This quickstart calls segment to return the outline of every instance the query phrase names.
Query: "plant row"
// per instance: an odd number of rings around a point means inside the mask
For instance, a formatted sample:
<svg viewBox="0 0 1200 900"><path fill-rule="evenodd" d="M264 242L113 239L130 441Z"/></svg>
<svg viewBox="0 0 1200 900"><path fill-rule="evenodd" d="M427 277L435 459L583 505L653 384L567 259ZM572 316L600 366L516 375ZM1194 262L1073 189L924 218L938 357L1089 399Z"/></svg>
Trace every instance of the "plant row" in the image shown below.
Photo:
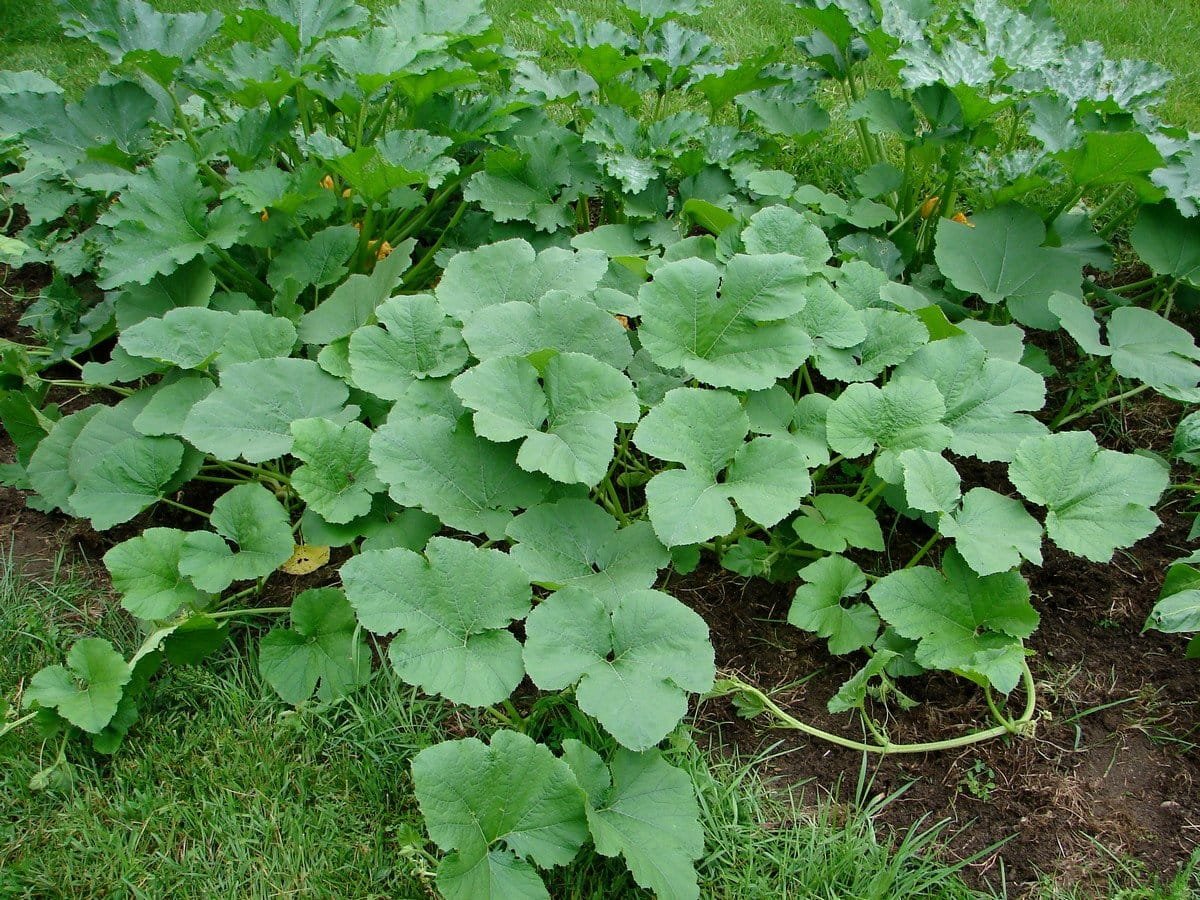
<svg viewBox="0 0 1200 900"><path fill-rule="evenodd" d="M570 10L538 23L564 66L510 47L477 0L409 1L371 13L347 0L269 0L233 13L161 14L140 0L63 3L65 29L106 51L113 67L77 101L37 73L0 73L0 178L9 212L0 260L53 273L24 318L36 341L0 347L0 416L17 454L1 473L36 509L61 511L113 536L103 563L145 638L132 657L93 637L30 679L19 722L114 753L136 723L139 703L161 665L197 663L222 645L235 625L282 616L256 646L262 676L288 704L334 701L367 682L381 663L428 694L487 712L500 731L439 744L417 755L411 774L431 840L443 853L436 884L446 897L546 897L538 869L569 864L588 843L660 897L695 897L703 839L691 782L664 749L697 695L735 693L743 710L865 752L923 752L1031 730L1037 708L1027 642L1040 619L1023 570L1042 564L1044 544L1101 564L1155 531L1171 461L1102 447L1091 431L1068 428L1138 394L1200 402L1200 350L1184 326L1200 286L1200 159L1196 140L1155 118L1166 76L1150 64L1109 61L1094 44L1071 46L1044 15L982 0L940 14L932 4L816 0L798 7L811 32L790 47L735 61L686 22L698 0L624 0L621 23L587 22ZM669 592L670 579L705 564L795 587L787 620L859 664L828 708L857 715L873 738L858 742L809 726L752 683L716 670L707 623ZM897 745L877 720L878 704L911 705L903 683L935 670L978 684L995 722L963 734ZM1200 571L1195 555L1174 566L1149 625L1170 632L1200 631ZM852 124L862 165L835 183L813 185L804 160L838 117ZM1172 455L1197 463L1200 432L1195 413L1181 422ZM1126 238L1140 261L1135 277L1113 277L1112 236Z"/></svg>

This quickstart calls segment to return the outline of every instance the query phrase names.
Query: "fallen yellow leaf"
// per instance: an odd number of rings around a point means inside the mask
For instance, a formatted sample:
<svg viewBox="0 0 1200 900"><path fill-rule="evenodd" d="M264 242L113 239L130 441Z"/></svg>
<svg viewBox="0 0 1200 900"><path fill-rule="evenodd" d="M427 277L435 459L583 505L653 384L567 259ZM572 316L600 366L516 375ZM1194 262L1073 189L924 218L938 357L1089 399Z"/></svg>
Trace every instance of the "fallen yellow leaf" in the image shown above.
<svg viewBox="0 0 1200 900"><path fill-rule="evenodd" d="M298 575L308 574L320 568L330 561L330 547L326 546L301 544L295 546L292 556L279 569L287 574Z"/></svg>

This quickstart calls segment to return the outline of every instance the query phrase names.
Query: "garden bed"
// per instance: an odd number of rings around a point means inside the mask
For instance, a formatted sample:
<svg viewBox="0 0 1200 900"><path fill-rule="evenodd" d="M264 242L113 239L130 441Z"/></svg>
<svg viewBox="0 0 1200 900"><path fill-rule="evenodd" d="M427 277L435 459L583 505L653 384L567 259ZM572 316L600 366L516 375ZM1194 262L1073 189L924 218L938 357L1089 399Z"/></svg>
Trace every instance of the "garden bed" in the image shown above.
<svg viewBox="0 0 1200 900"><path fill-rule="evenodd" d="M0 735L25 727L60 749L31 785L43 785L77 753L119 754L163 668L201 663L232 636L297 717L367 688L378 666L468 724L416 746L405 764L422 821L404 850L448 900L547 897L545 881L607 866L658 896L697 900L715 833L687 728L698 703L702 743L743 757L764 752L775 789L892 796L880 815L897 828L948 818L949 849L981 887L1026 890L1041 876L1085 886L1197 872L1197 766L1200 636L1200 554L1189 555L1200 483L1200 354L1193 321L1200 282L1200 142L1159 118L1168 73L1066 40L1040 4L1017 10L989 0L922 9L842 0L798 0L806 36L735 58L686 24L698 0L622 0L618 23L588 23L572 11L534 25L556 54L515 52L478 0L371 10L343 0L282 0L230 13L162 14L139 0L67 7L63 27L108 55L114 72L75 99L39 72L0 73L0 170L7 209L0 244L6 290L29 296L0 308L0 410L10 454L0 506L0 531L21 561L66 552L105 565L115 603L139 621L133 642L85 635L21 683ZM805 151L841 129L855 145L830 174Z"/></svg>

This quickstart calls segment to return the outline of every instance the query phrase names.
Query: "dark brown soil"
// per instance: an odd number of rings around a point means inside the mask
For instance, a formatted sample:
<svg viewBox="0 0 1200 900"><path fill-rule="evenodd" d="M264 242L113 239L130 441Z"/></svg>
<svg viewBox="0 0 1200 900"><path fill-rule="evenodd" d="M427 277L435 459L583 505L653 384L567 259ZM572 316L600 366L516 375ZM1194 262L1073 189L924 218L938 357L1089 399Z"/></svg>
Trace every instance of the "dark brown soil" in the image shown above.
<svg viewBox="0 0 1200 900"><path fill-rule="evenodd" d="M1114 867L1097 842L1115 855L1141 860L1146 875L1172 874L1200 844L1200 663L1183 659L1184 638L1139 632L1157 595L1165 567L1181 554L1190 522L1173 509L1164 512L1164 529L1109 565L1090 564L1048 547L1044 566L1029 573L1042 624L1031 641L1041 715L1033 738L994 740L938 755L870 757L871 794L912 786L883 812L884 820L902 830L922 818L951 820L947 851L960 860L1007 839L1008 843L967 869L966 878L980 886L999 887L1003 873L1011 894L1031 887L1041 873L1063 883L1105 884ZM849 716L828 714L824 704L862 660L830 657L822 641L784 624L792 589L704 568L671 588L711 623L719 667L774 693L774 699L799 719L860 740L859 726ZM741 719L729 700L708 701L700 711L717 741L745 753L777 745L765 769L785 786L811 781L811 789L823 792L840 783L843 796L856 784L863 756L789 731L771 728L766 719ZM933 741L989 724L983 698L972 684L948 675L933 675L901 683L921 706L887 720L892 741Z"/></svg>

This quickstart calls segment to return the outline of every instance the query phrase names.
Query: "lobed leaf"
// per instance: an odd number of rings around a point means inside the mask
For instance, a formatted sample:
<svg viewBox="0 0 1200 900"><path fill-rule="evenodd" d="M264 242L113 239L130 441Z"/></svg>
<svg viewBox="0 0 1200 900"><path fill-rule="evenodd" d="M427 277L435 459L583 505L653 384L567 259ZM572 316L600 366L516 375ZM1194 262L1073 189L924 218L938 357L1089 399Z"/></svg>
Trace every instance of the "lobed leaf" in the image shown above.
<svg viewBox="0 0 1200 900"><path fill-rule="evenodd" d="M530 613L526 621L525 667L534 683L546 690L561 690L576 684L576 700L583 711L595 717L622 746L635 750L648 749L663 739L686 713L688 692L705 692L713 686L714 670L713 652L704 620L670 596L654 590L630 591L609 611L601 599L583 587L570 587L555 593Z"/></svg>
<svg viewBox="0 0 1200 900"><path fill-rule="evenodd" d="M486 707L509 697L524 675L521 645L506 627L529 612L532 600L529 578L515 560L498 550L479 548L462 541L436 537L430 539L423 555L404 548L370 551L354 556L342 566L341 575L349 601L363 627L376 634L394 634L387 654L402 679L457 703Z"/></svg>

